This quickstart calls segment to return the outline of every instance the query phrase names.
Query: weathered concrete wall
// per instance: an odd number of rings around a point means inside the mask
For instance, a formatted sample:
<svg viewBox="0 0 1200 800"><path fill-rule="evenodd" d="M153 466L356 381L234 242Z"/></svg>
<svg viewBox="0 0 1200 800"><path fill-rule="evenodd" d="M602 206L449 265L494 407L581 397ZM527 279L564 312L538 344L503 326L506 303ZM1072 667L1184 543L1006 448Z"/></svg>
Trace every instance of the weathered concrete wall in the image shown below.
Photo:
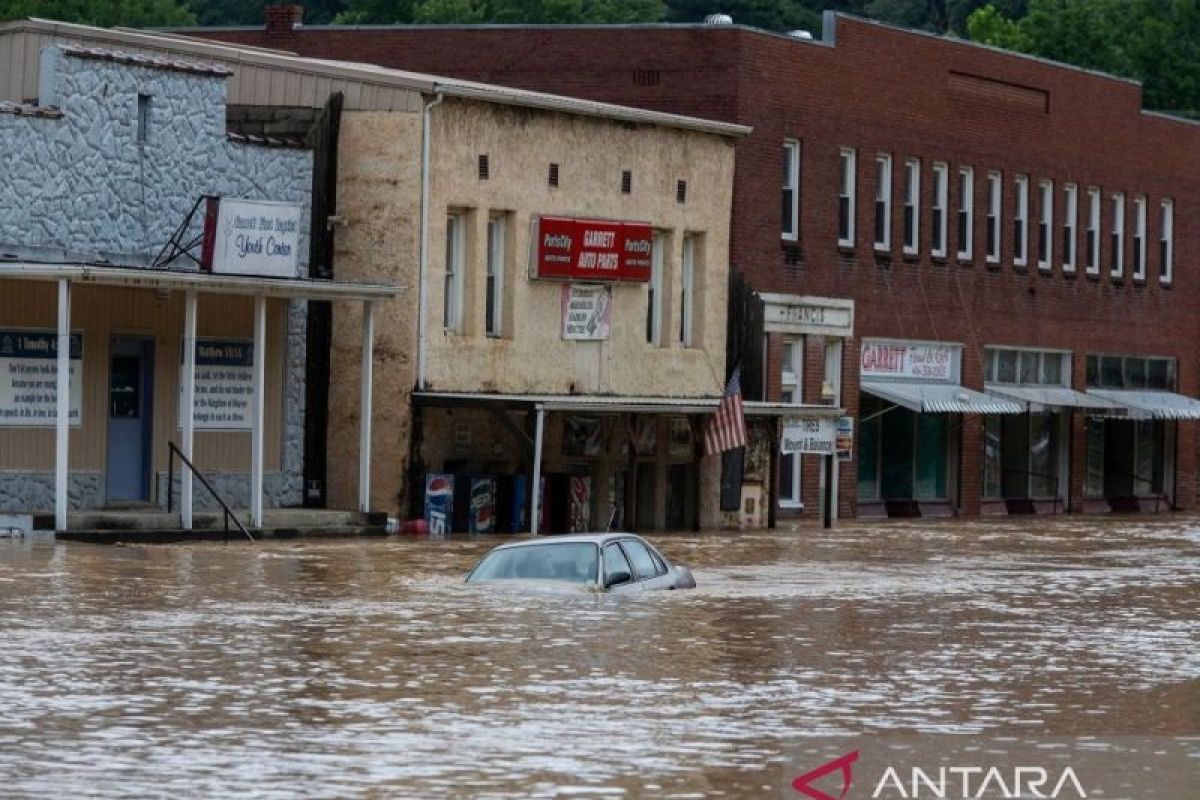
<svg viewBox="0 0 1200 800"><path fill-rule="evenodd" d="M407 468L411 425L410 398L415 376L418 276L421 115L401 112L346 112L342 119L339 146L338 214L346 221L336 232L335 270L337 280L387 282L405 287L398 300L378 303L375 314L374 404L372 454L372 504L393 513L399 511L401 490ZM358 485L361 353L361 310L349 303L334 304L328 435L328 496L331 507L355 507Z"/></svg>
<svg viewBox="0 0 1200 800"><path fill-rule="evenodd" d="M489 104L449 100L434 110L431 192L427 382L434 390L688 396L719 395L724 385L729 213L734 169L732 142L712 135ZM604 342L574 342L561 339L560 283L528 280L531 223L538 214L646 221L668 236L661 346L646 343L647 285L619 284L613 288L612 337ZM506 288L506 327L500 339L485 336L486 234L490 213L509 213L510 280ZM468 212L462 333L457 335L443 333L446 215L451 209ZM701 334L694 348L679 344L681 264L684 233L703 235L703 255L697 266L703 288L697 315ZM488 154L489 178L479 179L478 155ZM548 186L549 164L559 164L559 187ZM677 180L687 180L687 202L676 202ZM621 193L623 170L632 172L632 192Z"/></svg>
<svg viewBox="0 0 1200 800"><path fill-rule="evenodd" d="M83 58L55 46L43 51L40 96L42 106L56 106L62 116L48 117L0 113L0 251L31 261L93 261L103 258L122 266L148 266L202 194L289 201L303 205L299 274L305 274L313 155L305 150L253 146L228 141L225 129L225 79L219 75L124 63L108 58ZM305 304L293 303L288 310L283 348L274 348L283 370L270 372L281 384L282 435L277 438L281 473L273 499L284 504L300 503L302 481L305 360ZM34 490L16 491L16 477L1 477L9 508L43 508L45 500ZM0 318L0 325L53 326L53 311L28 320L17 320L24 312L12 309ZM162 353L178 351L166 317L158 314L152 324L167 336L156 349ZM149 114L143 142L138 139L138 95L149 96ZM107 369L95 368L84 378L102 391ZM175 323L182 319L181 303L174 297L166 309ZM105 315L92 316L104 328L122 324ZM76 323L90 312L76 301ZM239 302L205 295L200 303ZM21 451L13 448L4 461L20 460ZM28 438L29 432L0 432L0 441L10 434ZM158 380L165 381L167 375L159 358ZM12 294L18 284L4 281L4 290ZM163 419L174 409L155 407ZM100 413L90 418L102 428ZM19 485L35 486L35 479Z"/></svg>

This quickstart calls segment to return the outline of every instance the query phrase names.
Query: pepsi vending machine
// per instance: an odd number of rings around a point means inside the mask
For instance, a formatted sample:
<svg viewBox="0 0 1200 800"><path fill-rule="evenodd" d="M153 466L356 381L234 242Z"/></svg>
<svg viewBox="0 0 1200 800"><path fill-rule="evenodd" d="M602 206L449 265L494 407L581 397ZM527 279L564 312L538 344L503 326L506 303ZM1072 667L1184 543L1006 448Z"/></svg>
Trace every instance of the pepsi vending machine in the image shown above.
<svg viewBox="0 0 1200 800"><path fill-rule="evenodd" d="M496 482L494 478L488 477L471 477L470 482L470 492L468 526L469 534L489 534L495 532L496 488Z"/></svg>
<svg viewBox="0 0 1200 800"><path fill-rule="evenodd" d="M451 474L427 474L426 479L424 514L430 536L444 536L452 530L455 481L455 476Z"/></svg>

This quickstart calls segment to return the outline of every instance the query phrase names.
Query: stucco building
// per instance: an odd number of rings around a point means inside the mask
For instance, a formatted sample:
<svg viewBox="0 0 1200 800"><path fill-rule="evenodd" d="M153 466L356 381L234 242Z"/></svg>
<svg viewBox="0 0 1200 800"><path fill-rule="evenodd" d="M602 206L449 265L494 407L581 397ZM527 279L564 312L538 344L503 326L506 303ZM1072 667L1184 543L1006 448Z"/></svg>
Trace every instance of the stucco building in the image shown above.
<svg viewBox="0 0 1200 800"><path fill-rule="evenodd" d="M821 38L781 35L737 25L329 27L294 25L279 11L266 29L208 30L204 36L276 47L323 58L348 57L750 125L755 131L737 144L731 267L740 280L730 314L743 362L756 367L745 388L767 399L839 400L857 419L855 457L839 468L840 510L857 515L920 515L1191 508L1196 500L1197 337L1196 227L1190 210L1199 200L1196 123L1143 110L1141 88L1134 82L977 45L828 13ZM805 516L819 506L822 489L815 459L783 463L775 493L779 514ZM834 300L853 301L853 328L848 333Z"/></svg>

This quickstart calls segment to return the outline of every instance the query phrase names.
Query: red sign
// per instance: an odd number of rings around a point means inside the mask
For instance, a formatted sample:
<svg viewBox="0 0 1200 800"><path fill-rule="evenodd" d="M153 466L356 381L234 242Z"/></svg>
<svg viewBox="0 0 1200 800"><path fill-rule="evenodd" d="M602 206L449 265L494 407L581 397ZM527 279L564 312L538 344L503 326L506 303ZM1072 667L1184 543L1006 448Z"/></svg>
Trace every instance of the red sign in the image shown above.
<svg viewBox="0 0 1200 800"><path fill-rule="evenodd" d="M649 282L652 260L653 236L651 226L646 223L604 221L542 216L538 221L535 230L534 257L534 277L585 282L609 282L616 281Z"/></svg>

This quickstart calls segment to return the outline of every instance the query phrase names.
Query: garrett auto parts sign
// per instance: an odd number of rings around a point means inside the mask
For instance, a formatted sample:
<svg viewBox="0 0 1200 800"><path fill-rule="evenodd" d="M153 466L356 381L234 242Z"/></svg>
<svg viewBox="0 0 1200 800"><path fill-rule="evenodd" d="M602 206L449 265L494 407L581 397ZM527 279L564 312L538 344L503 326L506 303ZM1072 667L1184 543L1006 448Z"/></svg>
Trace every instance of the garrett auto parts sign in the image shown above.
<svg viewBox="0 0 1200 800"><path fill-rule="evenodd" d="M649 223L594 220L543 216L534 220L531 277L538 279L563 280L586 282L649 282L653 256L653 232Z"/></svg>

